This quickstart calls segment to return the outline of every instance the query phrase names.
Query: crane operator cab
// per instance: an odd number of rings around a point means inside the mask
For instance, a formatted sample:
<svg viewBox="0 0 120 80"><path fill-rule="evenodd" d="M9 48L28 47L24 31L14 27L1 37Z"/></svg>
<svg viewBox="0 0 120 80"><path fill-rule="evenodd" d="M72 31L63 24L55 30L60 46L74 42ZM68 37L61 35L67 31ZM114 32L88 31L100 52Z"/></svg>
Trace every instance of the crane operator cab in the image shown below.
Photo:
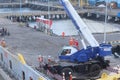
<svg viewBox="0 0 120 80"><path fill-rule="evenodd" d="M66 60L66 58L70 58L70 56L78 51L79 50L75 47L71 46L64 46L60 52L59 54L59 58L63 58L61 59L65 58Z"/></svg>

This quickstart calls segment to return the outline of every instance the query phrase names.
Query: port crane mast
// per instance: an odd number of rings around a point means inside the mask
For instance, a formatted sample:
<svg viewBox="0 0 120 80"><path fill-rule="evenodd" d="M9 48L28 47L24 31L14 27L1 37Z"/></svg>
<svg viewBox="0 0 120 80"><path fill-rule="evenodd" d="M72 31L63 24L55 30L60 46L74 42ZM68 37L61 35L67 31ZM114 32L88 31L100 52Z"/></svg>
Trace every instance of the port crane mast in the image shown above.
<svg viewBox="0 0 120 80"><path fill-rule="evenodd" d="M81 41L83 45L83 49L79 50L72 46L64 46L61 51L59 55L59 57L60 61L56 64L58 65L50 65L48 64L44 67L48 69L53 73L62 74L63 71L64 73L65 71L66 77L69 72L75 73L90 74L92 76L96 76L100 73L101 69L104 69L109 66L109 61L104 59L104 57L111 54L111 50L112 46L109 44L104 44L106 43L99 44L96 39L95 39L85 23L83 21L73 7L69 1L70 0L59 0L60 2L63 6L65 10L75 26L79 33L81 40ZM83 36L85 40L86 38L86 40L90 45L91 46L86 46L84 40L82 39ZM69 55L66 55L66 50L70 50ZM82 37L81 36L82 34Z"/></svg>

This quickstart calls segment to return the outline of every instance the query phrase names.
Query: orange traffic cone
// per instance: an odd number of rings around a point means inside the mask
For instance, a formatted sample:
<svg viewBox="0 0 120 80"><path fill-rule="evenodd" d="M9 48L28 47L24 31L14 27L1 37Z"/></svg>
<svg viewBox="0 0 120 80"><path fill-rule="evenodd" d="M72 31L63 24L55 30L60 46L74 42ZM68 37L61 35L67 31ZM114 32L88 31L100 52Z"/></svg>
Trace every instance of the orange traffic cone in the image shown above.
<svg viewBox="0 0 120 80"><path fill-rule="evenodd" d="M62 80L65 80L65 73L62 73Z"/></svg>
<svg viewBox="0 0 120 80"><path fill-rule="evenodd" d="M70 71L69 73L70 77L69 80L72 80L72 75Z"/></svg>

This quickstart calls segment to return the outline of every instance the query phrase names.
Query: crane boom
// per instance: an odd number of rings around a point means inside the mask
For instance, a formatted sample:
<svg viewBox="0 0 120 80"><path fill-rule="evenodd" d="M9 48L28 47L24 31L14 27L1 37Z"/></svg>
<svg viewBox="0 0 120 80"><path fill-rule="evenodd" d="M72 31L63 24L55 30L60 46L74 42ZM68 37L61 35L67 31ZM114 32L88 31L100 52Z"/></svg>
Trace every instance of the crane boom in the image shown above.
<svg viewBox="0 0 120 80"><path fill-rule="evenodd" d="M85 24L81 18L75 10L72 5L69 1L70 0L60 0L60 1L64 7L67 13L72 20L72 21L74 24L77 30L81 33L82 33L82 34L87 41L91 46L91 47L95 47L99 46L99 44L93 36L91 32L88 28L86 24ZM84 46L84 45L83 44L83 46Z"/></svg>

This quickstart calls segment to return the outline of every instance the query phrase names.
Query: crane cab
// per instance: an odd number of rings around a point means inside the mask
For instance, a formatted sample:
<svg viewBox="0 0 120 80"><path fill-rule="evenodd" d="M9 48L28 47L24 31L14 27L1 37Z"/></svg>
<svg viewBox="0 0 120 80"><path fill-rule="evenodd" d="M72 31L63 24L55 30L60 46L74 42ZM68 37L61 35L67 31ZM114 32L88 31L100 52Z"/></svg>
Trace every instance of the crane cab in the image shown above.
<svg viewBox="0 0 120 80"><path fill-rule="evenodd" d="M72 55L78 51L79 50L75 47L71 46L64 46L60 52L59 55L59 59L62 60L68 60L70 57Z"/></svg>
<svg viewBox="0 0 120 80"><path fill-rule="evenodd" d="M68 56L73 54L78 51L78 49L72 46L64 46L62 49L60 56L61 54L61 56L64 55Z"/></svg>

